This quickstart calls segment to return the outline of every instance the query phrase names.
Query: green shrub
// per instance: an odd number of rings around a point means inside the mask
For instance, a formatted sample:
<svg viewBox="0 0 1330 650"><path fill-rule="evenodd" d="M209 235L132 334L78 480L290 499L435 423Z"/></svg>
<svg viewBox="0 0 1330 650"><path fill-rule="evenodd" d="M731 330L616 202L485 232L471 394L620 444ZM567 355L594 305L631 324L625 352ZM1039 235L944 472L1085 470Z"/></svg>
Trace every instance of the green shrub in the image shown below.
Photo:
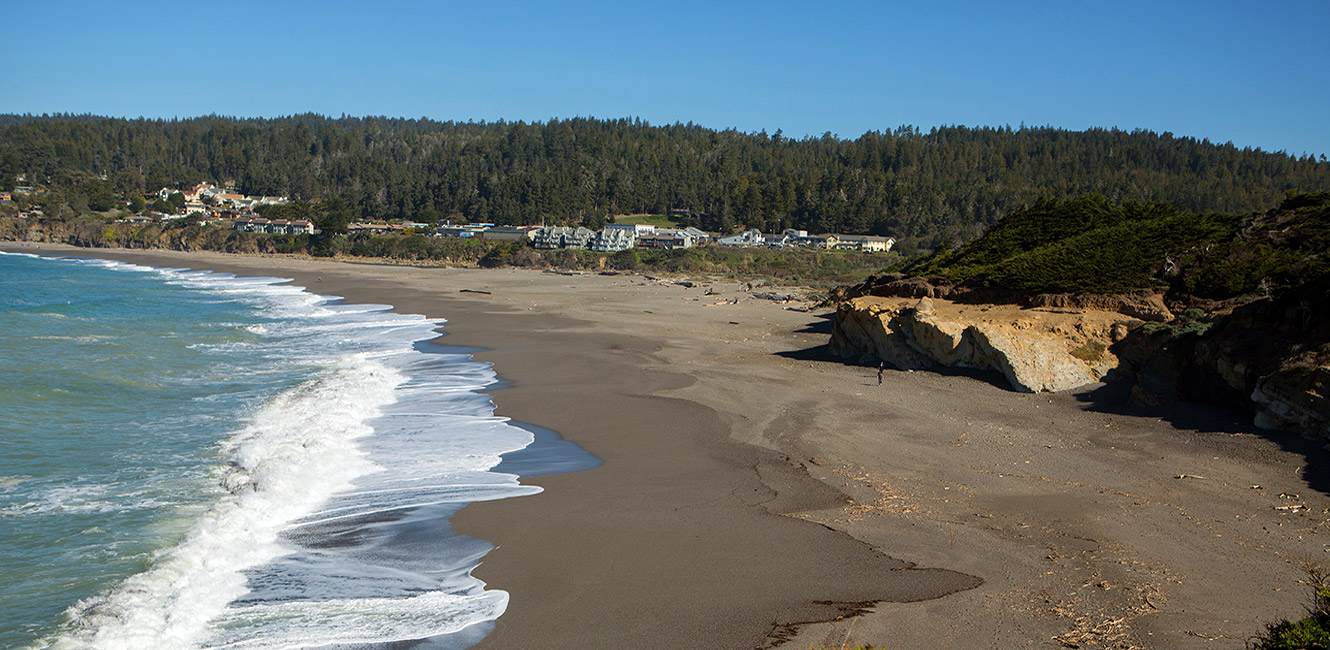
<svg viewBox="0 0 1330 650"><path fill-rule="evenodd" d="M479 266L487 268L494 268L506 266L512 261L513 253L511 247L504 244L493 246L479 261Z"/></svg>
<svg viewBox="0 0 1330 650"><path fill-rule="evenodd" d="M1308 609L1308 613L1296 622L1285 620L1266 626L1266 632L1255 639L1250 646L1253 650L1305 650L1330 648L1330 581L1323 568L1314 566L1308 568L1308 583L1313 589L1313 601Z"/></svg>
<svg viewBox="0 0 1330 650"><path fill-rule="evenodd" d="M1072 356L1087 362L1093 363L1100 360L1107 349L1106 345L1099 341L1092 340L1070 352Z"/></svg>

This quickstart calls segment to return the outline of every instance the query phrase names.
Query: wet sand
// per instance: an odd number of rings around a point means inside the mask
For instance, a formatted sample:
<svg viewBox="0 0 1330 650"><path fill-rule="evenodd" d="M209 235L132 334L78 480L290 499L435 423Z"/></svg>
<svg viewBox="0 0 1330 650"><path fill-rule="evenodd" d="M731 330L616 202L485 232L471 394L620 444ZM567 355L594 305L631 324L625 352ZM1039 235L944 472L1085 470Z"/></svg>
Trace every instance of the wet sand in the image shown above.
<svg viewBox="0 0 1330 650"><path fill-rule="evenodd" d="M529 271L415 268L296 259L45 247L42 252L93 255L160 265L290 277L311 290L448 319L442 344L475 347L510 385L493 392L499 414L555 430L605 461L594 470L527 479L546 488L541 495L468 506L453 520L457 530L497 544L475 575L512 595L509 609L478 648L735 648L855 644L910 648L1107 647L1238 648L1268 620L1299 614L1308 594L1299 584L1303 562L1326 556L1326 480L1306 467L1326 465L1320 446L1289 435L1256 431L1232 414L1193 408L1146 414L1120 411L1104 389L1065 395L1011 393L982 377L890 370L879 388L875 370L826 359L827 311L795 312L720 281L689 288L633 276L567 276ZM39 252L33 245L3 244L7 250ZM863 616L834 619L860 606L869 608Z"/></svg>

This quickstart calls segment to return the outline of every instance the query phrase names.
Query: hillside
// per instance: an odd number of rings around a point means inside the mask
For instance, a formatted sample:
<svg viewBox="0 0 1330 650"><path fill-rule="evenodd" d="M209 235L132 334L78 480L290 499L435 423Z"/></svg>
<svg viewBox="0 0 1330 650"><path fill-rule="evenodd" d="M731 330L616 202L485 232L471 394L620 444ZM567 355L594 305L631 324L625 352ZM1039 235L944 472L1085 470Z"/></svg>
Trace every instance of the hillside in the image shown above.
<svg viewBox="0 0 1330 650"><path fill-rule="evenodd" d="M810 231L877 234L896 237L904 254L942 242L972 240L1008 214L1045 196L1060 201L1094 191L1113 201L1161 201L1192 212L1250 213L1275 205L1287 190L1330 191L1330 163L1145 131L946 127L923 132L910 126L845 140L831 134L794 140L777 134L713 130L690 124L654 126L638 120L579 118L538 123L508 122L486 123L301 115L275 119L200 118L181 120L130 120L89 116L9 116L0 116L0 191L22 174L28 183L55 187L77 213L87 204L201 182L233 182L244 194L343 199L361 216L429 221L443 218L498 223L579 222L593 226L613 215L690 210L695 225L719 233L752 226L769 232L791 227Z"/></svg>
<svg viewBox="0 0 1330 650"><path fill-rule="evenodd" d="M1111 203L1101 196L1091 195L1064 201L1046 200L1012 213L979 239L961 247L893 267L898 274L873 280L857 289L862 293L889 294L892 281L903 287L924 279L946 295L1009 296L1009 301L1031 300L1041 294L1091 294L1112 295L1136 292L1158 292L1173 304L1190 305L1282 295L1296 288L1324 280L1330 268L1325 252L1330 245L1330 193L1292 194L1276 209L1251 216L1189 213L1161 203Z"/></svg>

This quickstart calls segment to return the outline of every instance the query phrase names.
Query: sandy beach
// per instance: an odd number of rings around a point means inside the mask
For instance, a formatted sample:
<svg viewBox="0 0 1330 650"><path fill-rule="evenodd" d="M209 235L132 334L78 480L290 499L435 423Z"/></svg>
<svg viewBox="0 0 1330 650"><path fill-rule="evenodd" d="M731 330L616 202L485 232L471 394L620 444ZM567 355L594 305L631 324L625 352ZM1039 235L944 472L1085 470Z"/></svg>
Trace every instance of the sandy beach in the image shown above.
<svg viewBox="0 0 1330 650"><path fill-rule="evenodd" d="M1060 395L1014 393L981 376L889 371L879 387L875 370L827 358L830 312L755 298L739 284L691 277L693 288L637 276L563 275L521 270L442 269L199 253L120 251L4 243L3 251L104 257L155 265L289 277L312 291L447 319L441 344L473 348L509 384L493 392L498 414L557 431L605 461L594 470L527 479L545 488L538 496L469 505L454 520L454 528L497 545L474 575L511 595L509 608L479 648L800 648L864 644L890 648L1240 648L1269 621L1300 614L1309 594L1300 583L1306 563L1327 559L1330 500L1322 444L1254 428L1243 417L1198 407L1146 413L1124 410L1104 386Z"/></svg>

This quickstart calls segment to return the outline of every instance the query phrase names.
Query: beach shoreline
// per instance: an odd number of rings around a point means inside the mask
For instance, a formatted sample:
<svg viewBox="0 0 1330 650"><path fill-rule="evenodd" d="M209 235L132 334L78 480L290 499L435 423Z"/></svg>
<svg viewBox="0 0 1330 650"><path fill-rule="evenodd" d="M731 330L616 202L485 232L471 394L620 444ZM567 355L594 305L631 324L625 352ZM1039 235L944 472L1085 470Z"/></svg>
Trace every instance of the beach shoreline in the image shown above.
<svg viewBox="0 0 1330 650"><path fill-rule="evenodd" d="M1048 646L1238 648L1267 621L1301 612L1300 561L1325 554L1326 485L1301 470L1325 456L1318 444L1255 430L1226 414L1200 411L1185 424L1104 409L1088 393L1020 395L967 376L895 372L878 388L873 370L825 360L826 312L799 312L746 296L735 283L711 282L712 293L632 276L565 276L531 271L395 267L307 259L94 249L5 242L7 251L111 258L146 264L287 277L312 291L445 319L443 345L474 347L508 385L493 392L498 415L554 430L604 461L597 469L523 480L544 487L540 495L470 505L453 518L455 529L497 545L474 575L511 595L510 606L478 648L575 647L752 647L869 644L916 648Z"/></svg>

